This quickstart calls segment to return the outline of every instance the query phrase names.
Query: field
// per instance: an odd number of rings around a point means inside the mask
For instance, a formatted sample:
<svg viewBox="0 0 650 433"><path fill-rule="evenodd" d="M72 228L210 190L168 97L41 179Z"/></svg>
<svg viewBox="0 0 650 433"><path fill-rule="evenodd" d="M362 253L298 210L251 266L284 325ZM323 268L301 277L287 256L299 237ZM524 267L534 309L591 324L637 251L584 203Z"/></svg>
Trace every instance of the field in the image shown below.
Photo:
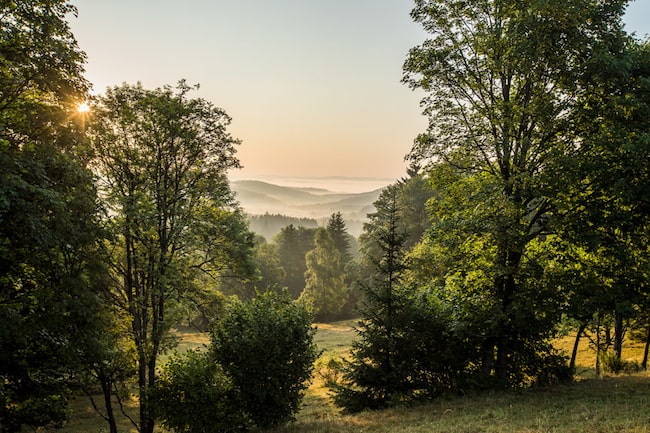
<svg viewBox="0 0 650 433"><path fill-rule="evenodd" d="M606 375L597 379L594 374L594 354L588 347L587 340L582 340L578 357L578 377L574 384L510 392L493 392L442 399L426 405L344 416L330 401L327 389L316 375L305 397L302 409L294 423L273 431L273 433L430 433L481 433L494 432L513 433L588 432L592 433L623 432L650 432L650 376L643 373L624 375ZM349 321L333 324L319 324L315 340L325 357L332 353L345 355L356 335ZM95 432L107 432L107 426L93 411L84 398L78 398L72 422L62 431L68 433ZM208 341L205 336L185 329L181 333L181 347L199 347ZM624 358L640 362L643 344L628 342L624 348ZM570 336L557 342L557 347L569 351L574 339ZM136 432L125 423L120 431Z"/></svg>

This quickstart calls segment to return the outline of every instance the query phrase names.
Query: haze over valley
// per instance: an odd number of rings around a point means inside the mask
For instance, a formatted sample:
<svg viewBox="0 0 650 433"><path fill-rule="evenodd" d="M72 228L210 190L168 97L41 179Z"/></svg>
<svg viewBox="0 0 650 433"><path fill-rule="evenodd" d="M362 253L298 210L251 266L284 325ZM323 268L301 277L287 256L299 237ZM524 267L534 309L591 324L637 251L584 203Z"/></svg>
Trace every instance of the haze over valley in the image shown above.
<svg viewBox="0 0 650 433"><path fill-rule="evenodd" d="M272 238L285 225L291 224L308 227L323 226L333 213L340 212L345 220L348 231L353 237L359 237L368 214L375 211L373 204L378 198L382 188L392 182L387 179L337 177L339 178L279 178L271 179L267 182L258 180L236 180L231 182L231 186L241 206L248 215L252 230L268 239ZM278 214L290 218L278 219ZM328 187L320 187L316 185L323 185Z"/></svg>

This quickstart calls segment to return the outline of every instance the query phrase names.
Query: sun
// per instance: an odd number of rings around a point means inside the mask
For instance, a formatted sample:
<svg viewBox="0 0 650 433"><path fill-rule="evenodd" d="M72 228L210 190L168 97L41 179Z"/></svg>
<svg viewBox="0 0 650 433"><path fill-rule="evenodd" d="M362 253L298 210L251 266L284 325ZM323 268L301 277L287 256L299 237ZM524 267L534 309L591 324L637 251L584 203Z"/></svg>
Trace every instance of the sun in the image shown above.
<svg viewBox="0 0 650 433"><path fill-rule="evenodd" d="M77 111L80 113L86 113L90 111L90 107L88 103L86 102L81 102L77 107Z"/></svg>

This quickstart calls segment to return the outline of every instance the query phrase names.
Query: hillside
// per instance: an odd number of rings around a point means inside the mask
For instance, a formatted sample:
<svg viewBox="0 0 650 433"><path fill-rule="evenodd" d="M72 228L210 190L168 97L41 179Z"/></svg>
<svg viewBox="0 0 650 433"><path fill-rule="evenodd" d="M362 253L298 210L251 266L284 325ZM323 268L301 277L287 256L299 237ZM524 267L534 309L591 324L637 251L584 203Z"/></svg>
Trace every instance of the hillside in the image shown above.
<svg viewBox="0 0 650 433"><path fill-rule="evenodd" d="M347 193L333 192L323 188L312 188L281 186L265 182L253 180L239 180L231 183L232 190L236 193L237 199L246 213L253 216L276 215L282 215L294 218L306 218L318 221L322 225L333 213L341 212L350 234L356 237L361 233L363 224L368 213L374 212L373 204L379 196L381 189L360 193ZM264 233L265 237L269 237L270 233Z"/></svg>

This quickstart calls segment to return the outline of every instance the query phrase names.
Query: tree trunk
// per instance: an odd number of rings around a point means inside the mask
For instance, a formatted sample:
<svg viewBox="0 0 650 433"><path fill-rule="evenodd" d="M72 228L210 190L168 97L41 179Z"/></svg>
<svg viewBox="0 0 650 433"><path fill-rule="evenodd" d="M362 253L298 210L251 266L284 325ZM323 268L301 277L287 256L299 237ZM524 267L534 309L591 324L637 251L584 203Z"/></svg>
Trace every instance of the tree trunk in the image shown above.
<svg viewBox="0 0 650 433"><path fill-rule="evenodd" d="M643 360L641 366L645 372L647 370L648 354L650 347L650 324L648 327L645 346L644 349L644 355Z"/></svg>
<svg viewBox="0 0 650 433"><path fill-rule="evenodd" d="M619 312L615 312L614 323L614 338L613 349L615 354L618 359L622 359L622 347L624 336L624 331L623 316Z"/></svg>
<svg viewBox="0 0 650 433"><path fill-rule="evenodd" d="M494 365L495 345L494 341L491 339L486 339L482 346L481 351L481 358L482 363L481 368L481 373L484 380L486 380L491 377Z"/></svg>
<svg viewBox="0 0 650 433"><path fill-rule="evenodd" d="M600 355L601 351L600 332L600 324L601 320L600 318L600 314L598 314L597 324L596 331L596 363L595 367L596 371L596 376L600 378Z"/></svg>
<svg viewBox="0 0 650 433"><path fill-rule="evenodd" d="M116 422L112 405L112 381L110 377L103 372L99 372L99 379L103 393L106 411L106 419L109 424L110 433L118 433Z"/></svg>
<svg viewBox="0 0 650 433"><path fill-rule="evenodd" d="M502 338L497 348L497 353L495 369L495 373L498 384L502 387L506 388L509 384L508 375L509 377L508 358L510 351L507 341L507 336L506 338Z"/></svg>
<svg viewBox="0 0 650 433"><path fill-rule="evenodd" d="M585 325L584 323L579 326L577 334L574 343L569 367L572 372L575 371L575 365L577 356L577 352L579 347L580 338L586 327L586 323Z"/></svg>

